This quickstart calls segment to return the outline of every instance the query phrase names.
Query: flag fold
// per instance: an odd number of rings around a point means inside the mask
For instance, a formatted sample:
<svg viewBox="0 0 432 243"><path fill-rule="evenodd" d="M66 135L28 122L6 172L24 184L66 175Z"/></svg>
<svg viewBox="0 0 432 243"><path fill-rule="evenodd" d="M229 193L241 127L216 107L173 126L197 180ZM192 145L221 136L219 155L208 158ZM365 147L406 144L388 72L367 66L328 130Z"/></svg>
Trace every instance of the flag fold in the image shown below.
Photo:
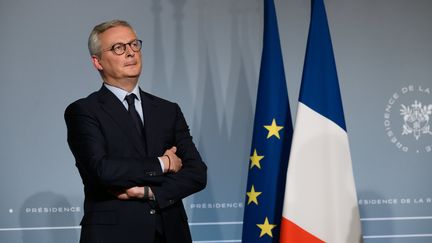
<svg viewBox="0 0 432 243"><path fill-rule="evenodd" d="M362 242L360 219L352 167L352 164L340 91L330 34L323 0L312 0L310 26L298 106L287 175L280 239L280 243L313 243L317 242L348 243Z"/></svg>
<svg viewBox="0 0 432 243"><path fill-rule="evenodd" d="M243 224L242 242L246 243L257 242L263 243L279 241L279 236L283 202L283 194L292 133L292 124L282 56L275 9L273 0L264 0L264 28L263 47L256 105L252 143L249 163Z"/></svg>

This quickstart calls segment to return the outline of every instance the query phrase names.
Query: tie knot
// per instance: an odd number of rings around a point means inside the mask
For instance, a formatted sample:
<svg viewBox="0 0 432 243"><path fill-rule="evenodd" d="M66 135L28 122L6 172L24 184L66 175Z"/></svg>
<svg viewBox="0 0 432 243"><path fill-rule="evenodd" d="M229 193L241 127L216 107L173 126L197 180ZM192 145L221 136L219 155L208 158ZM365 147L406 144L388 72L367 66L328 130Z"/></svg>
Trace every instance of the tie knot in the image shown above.
<svg viewBox="0 0 432 243"><path fill-rule="evenodd" d="M126 95L126 96L125 98L129 106L134 106L135 98L137 98L135 94L131 93L133 94Z"/></svg>

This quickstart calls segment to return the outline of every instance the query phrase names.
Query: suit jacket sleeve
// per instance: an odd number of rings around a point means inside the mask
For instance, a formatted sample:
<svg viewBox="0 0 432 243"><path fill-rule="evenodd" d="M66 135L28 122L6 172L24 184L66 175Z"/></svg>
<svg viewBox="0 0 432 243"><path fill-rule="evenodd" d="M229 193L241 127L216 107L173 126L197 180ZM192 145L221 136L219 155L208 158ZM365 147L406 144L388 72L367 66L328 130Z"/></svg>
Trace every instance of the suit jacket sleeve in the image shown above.
<svg viewBox="0 0 432 243"><path fill-rule="evenodd" d="M137 156L131 157L124 154L113 153L108 151L108 141L106 141L104 132L100 117L97 113L97 109L85 102L78 101L71 104L65 111L65 118L67 129L68 144L76 160L76 164L83 180L84 185L108 188L129 188L138 185L158 185L162 182L162 178L158 176L162 174L159 162L157 158L143 158L146 160L143 164L143 159Z"/></svg>
<svg viewBox="0 0 432 243"><path fill-rule="evenodd" d="M195 146L190 135L188 126L178 105L176 103L175 108L176 114L174 128L174 137L175 145L177 148L177 154L182 160L183 165L181 170L176 173L165 174L164 179L161 185L151 187L155 195L159 207L162 208L169 206L176 203L186 197L205 188L207 180L207 168Z"/></svg>

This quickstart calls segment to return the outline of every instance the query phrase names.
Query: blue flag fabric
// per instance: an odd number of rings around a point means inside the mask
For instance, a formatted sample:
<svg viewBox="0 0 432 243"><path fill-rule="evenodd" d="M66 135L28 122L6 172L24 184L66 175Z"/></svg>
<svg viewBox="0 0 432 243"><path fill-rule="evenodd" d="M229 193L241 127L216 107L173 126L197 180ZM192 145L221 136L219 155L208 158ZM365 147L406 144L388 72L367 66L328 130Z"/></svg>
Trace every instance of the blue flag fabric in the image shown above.
<svg viewBox="0 0 432 243"><path fill-rule="evenodd" d="M283 203L285 182L293 130L282 56L275 9L273 0L264 0L264 29L263 46L256 107L252 142L246 192L246 198L244 212L242 242L246 243L255 242L278 242Z"/></svg>
<svg viewBox="0 0 432 243"><path fill-rule="evenodd" d="M346 130L344 115L342 104L335 61L328 23L323 0L319 0L311 2L311 20L304 64L304 68L300 92L299 101L339 125L342 129Z"/></svg>

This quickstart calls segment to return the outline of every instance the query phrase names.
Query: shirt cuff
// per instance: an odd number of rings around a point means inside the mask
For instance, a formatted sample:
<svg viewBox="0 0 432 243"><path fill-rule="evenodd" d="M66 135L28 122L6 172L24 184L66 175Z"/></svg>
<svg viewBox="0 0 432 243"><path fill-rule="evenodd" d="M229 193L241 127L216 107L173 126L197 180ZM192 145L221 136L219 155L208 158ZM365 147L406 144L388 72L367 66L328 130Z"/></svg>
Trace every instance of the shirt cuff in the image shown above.
<svg viewBox="0 0 432 243"><path fill-rule="evenodd" d="M161 158L159 156L158 159L159 160L162 171L163 174L165 170L164 169L164 164Z"/></svg>

